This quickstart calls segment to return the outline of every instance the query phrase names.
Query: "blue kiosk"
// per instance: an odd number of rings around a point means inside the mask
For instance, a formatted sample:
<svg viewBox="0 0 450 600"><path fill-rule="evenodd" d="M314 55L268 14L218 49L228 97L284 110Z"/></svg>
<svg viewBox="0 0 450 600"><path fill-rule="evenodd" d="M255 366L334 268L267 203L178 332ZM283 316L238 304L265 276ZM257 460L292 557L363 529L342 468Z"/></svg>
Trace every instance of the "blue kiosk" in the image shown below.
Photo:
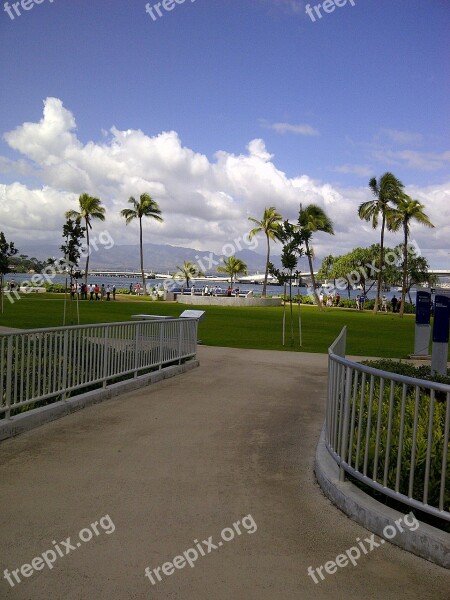
<svg viewBox="0 0 450 600"><path fill-rule="evenodd" d="M430 323L432 302L430 291L423 288L416 291L416 317L415 334L414 357L429 357L430 331L431 328Z"/></svg>
<svg viewBox="0 0 450 600"><path fill-rule="evenodd" d="M433 336L431 369L433 374L447 375L448 346L449 338L450 314L450 291L446 290L436 290L434 310Z"/></svg>

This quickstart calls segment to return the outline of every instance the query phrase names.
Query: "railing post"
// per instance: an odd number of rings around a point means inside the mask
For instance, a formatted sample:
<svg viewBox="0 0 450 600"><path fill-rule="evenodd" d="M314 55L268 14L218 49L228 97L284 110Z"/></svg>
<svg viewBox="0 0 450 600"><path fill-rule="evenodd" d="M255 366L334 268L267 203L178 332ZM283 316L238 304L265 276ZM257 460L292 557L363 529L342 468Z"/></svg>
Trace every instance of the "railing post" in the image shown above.
<svg viewBox="0 0 450 600"><path fill-rule="evenodd" d="M162 368L163 360L163 333L165 325L164 321L159 321L158 324L160 328L160 332L159 339L160 337L159 344L159 370L163 369Z"/></svg>
<svg viewBox="0 0 450 600"><path fill-rule="evenodd" d="M11 419L11 408L12 386L12 342L13 336L8 336L7 350L6 373L6 405L7 409L5 413L5 419Z"/></svg>
<svg viewBox="0 0 450 600"><path fill-rule="evenodd" d="M103 388L106 388L106 384L108 375L108 356L109 330L109 326L105 324L104 328L103 343L103 349L104 347L103 354Z"/></svg>
<svg viewBox="0 0 450 600"><path fill-rule="evenodd" d="M134 378L136 379L138 375L139 363L139 356L140 334L141 329L140 324L140 322L136 322L135 327L135 351L134 372Z"/></svg>
<svg viewBox="0 0 450 600"><path fill-rule="evenodd" d="M178 363L180 366L181 362L182 348L182 343L183 327L184 323L182 319L180 319L179 322L179 334L178 353Z"/></svg>
<svg viewBox="0 0 450 600"><path fill-rule="evenodd" d="M67 361L68 355L68 337L69 333L68 329L65 329L64 332L63 355L63 359L62 370L63 368L62 386L63 390L62 395L62 400L66 400L67 375L67 371L68 365Z"/></svg>
<svg viewBox="0 0 450 600"><path fill-rule="evenodd" d="M341 447L340 452L341 463L346 461L347 456L348 436L350 406L352 371L351 367L346 367L345 374L346 379L345 384L344 405L344 409L342 423ZM340 465L340 470L339 477L340 481L345 481L345 469Z"/></svg>

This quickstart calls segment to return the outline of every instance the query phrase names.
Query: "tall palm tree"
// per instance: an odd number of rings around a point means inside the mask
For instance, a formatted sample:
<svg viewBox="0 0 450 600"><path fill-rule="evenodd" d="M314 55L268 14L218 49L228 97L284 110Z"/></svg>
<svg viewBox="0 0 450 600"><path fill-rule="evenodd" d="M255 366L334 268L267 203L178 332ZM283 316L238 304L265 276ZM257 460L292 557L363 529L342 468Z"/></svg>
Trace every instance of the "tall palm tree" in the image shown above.
<svg viewBox="0 0 450 600"><path fill-rule="evenodd" d="M184 278L186 282L186 287L189 288L189 282L197 277L204 277L204 273L201 272L196 264L190 261L183 261L183 266L177 266L178 272L172 277L177 278Z"/></svg>
<svg viewBox="0 0 450 600"><path fill-rule="evenodd" d="M90 252L89 232L92 227L92 220L96 219L101 221L105 221L105 209L101 204L101 200L95 197L89 196L86 192L79 196L79 210L70 210L65 213L65 219L75 219L78 223L83 220L85 225L86 233L87 253L85 271L85 285L87 286L89 264Z"/></svg>
<svg viewBox="0 0 450 600"><path fill-rule="evenodd" d="M378 274L377 289L377 294L374 307L374 313L377 313L380 301L382 280L382 273L384 262L384 237L386 226L390 229L391 225L389 209L398 204L402 193L403 185L392 173L387 172L378 180L374 177L369 180L369 186L375 199L361 203L358 210L358 214L361 219L372 222L372 228L377 229L380 214L381 216L381 228L380 245L379 266L380 270Z"/></svg>
<svg viewBox="0 0 450 600"><path fill-rule="evenodd" d="M395 231L402 228L404 236L403 245L403 266L402 289L400 311L399 316L403 317L406 293L408 272L408 241L410 233L410 223L414 221L430 228L435 228L429 218L424 212L424 205L419 201L412 198L405 194L401 194L397 207L390 212L390 216L391 228Z"/></svg>
<svg viewBox="0 0 450 600"><path fill-rule="evenodd" d="M126 226L135 219L139 219L140 237L140 264L143 286L143 292L145 296L147 292L146 287L143 260L143 245L142 222L143 217L148 217L162 223L161 211L156 201L152 199L150 195L146 193L140 195L139 202L134 197L130 197L128 201L132 206L134 208L126 208L122 210L120 214L126 219Z"/></svg>
<svg viewBox="0 0 450 600"><path fill-rule="evenodd" d="M258 233L262 232L266 235L267 243L266 267L262 293L262 297L266 297L270 258L270 240L280 240L279 236L280 226L282 222L282 217L280 213L278 213L275 207L269 207L264 210L263 219L260 221L250 216L248 220L252 221L257 226L249 232L249 238L250 240Z"/></svg>
<svg viewBox="0 0 450 600"><path fill-rule="evenodd" d="M247 274L247 266L245 262L234 256L227 258L221 258L224 264L218 267L216 271L230 275L231 287L233 287L233 283L236 279L239 274Z"/></svg>
<svg viewBox="0 0 450 600"><path fill-rule="evenodd" d="M313 233L320 231L334 236L334 230L332 221L326 214L324 210L315 204L309 204L304 208L300 206L299 218L298 223L304 240L309 266L314 295L319 308L323 308L319 297L313 269L313 262L314 252L311 243Z"/></svg>

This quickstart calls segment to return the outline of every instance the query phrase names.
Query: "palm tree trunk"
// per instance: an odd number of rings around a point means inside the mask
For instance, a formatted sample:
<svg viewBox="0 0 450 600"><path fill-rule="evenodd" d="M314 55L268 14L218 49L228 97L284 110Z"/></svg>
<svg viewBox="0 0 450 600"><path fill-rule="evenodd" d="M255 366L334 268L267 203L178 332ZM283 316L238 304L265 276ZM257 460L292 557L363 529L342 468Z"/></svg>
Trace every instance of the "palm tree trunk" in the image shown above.
<svg viewBox="0 0 450 600"><path fill-rule="evenodd" d="M139 219L140 229L140 263L141 271L143 286L143 294L146 295L146 289L145 278L143 262L143 244L142 223L142 218Z"/></svg>
<svg viewBox="0 0 450 600"><path fill-rule="evenodd" d="M381 288L383 271L384 257L384 241L385 221L386 217L384 212L383 212L381 232L380 247L380 261L378 277L377 284L377 292L373 312L377 315L381 292Z"/></svg>
<svg viewBox="0 0 450 600"><path fill-rule="evenodd" d="M262 293L262 297L265 298L267 294L267 288L268 274L270 255L270 239L268 234L266 234L267 240L267 254L266 261L265 276L264 280Z"/></svg>
<svg viewBox="0 0 450 600"><path fill-rule="evenodd" d="M87 252L86 260L85 273L85 286L87 286L88 275L89 263L90 253L89 232L89 228L88 224L87 219L85 220L86 224L86 232Z"/></svg>
<svg viewBox="0 0 450 600"><path fill-rule="evenodd" d="M403 317L406 294L407 275L408 265L408 254L407 250L408 232L407 224L404 222L404 246L403 250L404 260L403 268L402 287L401 302L399 316L401 318Z"/></svg>
<svg viewBox="0 0 450 600"><path fill-rule="evenodd" d="M290 296L289 300L290 304L290 338L291 346L295 345L294 344L294 340L293 319L293 315L292 294L292 273L290 274L289 285L289 292Z"/></svg>
<svg viewBox="0 0 450 600"><path fill-rule="evenodd" d="M313 266L311 254L308 241L306 239L305 243L306 249L306 254L307 254L310 271L311 279L313 290L314 295L318 306L321 311L323 308L318 294L317 292L317 288L315 278L313 271Z"/></svg>

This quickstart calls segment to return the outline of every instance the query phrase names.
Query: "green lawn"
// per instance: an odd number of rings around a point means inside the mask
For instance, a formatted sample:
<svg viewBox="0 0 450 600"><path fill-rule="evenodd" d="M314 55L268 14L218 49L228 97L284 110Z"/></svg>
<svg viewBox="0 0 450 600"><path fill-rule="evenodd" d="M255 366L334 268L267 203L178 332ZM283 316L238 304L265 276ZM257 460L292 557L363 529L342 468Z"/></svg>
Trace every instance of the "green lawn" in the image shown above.
<svg viewBox="0 0 450 600"><path fill-rule="evenodd" d="M414 329L414 316L407 315L402 319L390 314L379 314L375 316L370 311L358 312L354 310L329 308L321 312L315 306L301 306L303 333L303 345L301 350L298 345L298 328L295 335L296 343L294 350L325 353L344 325L348 326L347 353L351 355L403 358L413 351ZM200 324L199 337L205 345L278 350L293 350L289 347L283 348L281 341L282 331L282 308L206 307L206 319ZM80 322L84 324L131 320L132 314L143 313L178 316L186 306L173 303L153 302L147 299L123 296L115 302L80 302ZM59 294L26 296L12 304L5 302L5 313L0 318L0 325L21 328L36 328L62 325L63 313L63 297ZM293 315L297 320L297 306Z"/></svg>

